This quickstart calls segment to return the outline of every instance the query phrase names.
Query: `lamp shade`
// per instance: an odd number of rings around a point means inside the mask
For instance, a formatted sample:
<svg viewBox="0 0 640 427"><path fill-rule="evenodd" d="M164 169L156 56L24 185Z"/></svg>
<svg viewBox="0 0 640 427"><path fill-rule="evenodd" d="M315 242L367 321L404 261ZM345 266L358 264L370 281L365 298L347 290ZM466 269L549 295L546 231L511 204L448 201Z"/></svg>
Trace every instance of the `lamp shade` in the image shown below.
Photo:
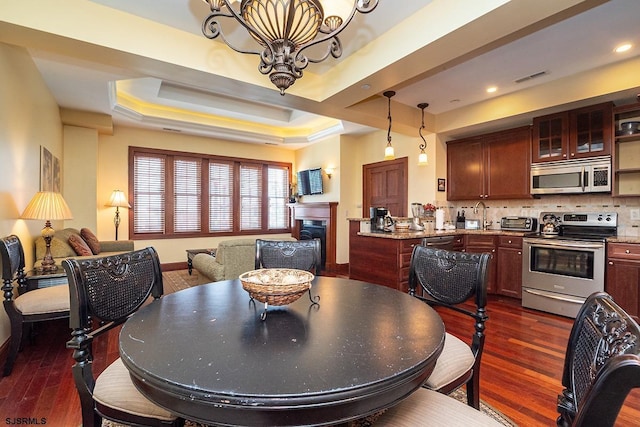
<svg viewBox="0 0 640 427"><path fill-rule="evenodd" d="M127 200L126 196L125 196L124 192L123 192L119 190L114 190L110 197L109 201L106 206L115 207L122 207L129 208L131 207Z"/></svg>
<svg viewBox="0 0 640 427"><path fill-rule="evenodd" d="M41 191L35 194L25 209L21 217L23 219L59 220L66 220L73 219L72 214L67 204L61 194L56 192Z"/></svg>

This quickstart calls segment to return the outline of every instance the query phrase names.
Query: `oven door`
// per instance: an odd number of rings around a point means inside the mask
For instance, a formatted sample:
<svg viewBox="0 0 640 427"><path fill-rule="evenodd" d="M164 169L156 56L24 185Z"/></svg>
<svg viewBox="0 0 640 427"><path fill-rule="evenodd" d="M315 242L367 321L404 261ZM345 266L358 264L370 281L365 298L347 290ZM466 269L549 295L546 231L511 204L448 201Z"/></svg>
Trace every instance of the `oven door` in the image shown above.
<svg viewBox="0 0 640 427"><path fill-rule="evenodd" d="M524 238L523 243L523 264L522 268L523 286L522 302L524 306L571 317L575 317L585 299L592 293L598 291L604 291L605 247L604 242L592 242L552 239L544 239Z"/></svg>

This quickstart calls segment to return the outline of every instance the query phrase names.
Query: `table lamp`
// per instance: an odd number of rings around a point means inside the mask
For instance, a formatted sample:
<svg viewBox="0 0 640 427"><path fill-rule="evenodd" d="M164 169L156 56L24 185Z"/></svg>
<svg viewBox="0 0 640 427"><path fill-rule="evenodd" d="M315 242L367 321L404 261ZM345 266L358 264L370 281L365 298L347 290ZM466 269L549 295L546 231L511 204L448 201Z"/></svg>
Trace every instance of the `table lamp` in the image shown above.
<svg viewBox="0 0 640 427"><path fill-rule="evenodd" d="M111 207L116 207L115 218L114 216L115 234L115 240L118 241L118 229L120 222L119 207L132 208L128 202L124 193L120 190L115 189L113 192L107 205Z"/></svg>
<svg viewBox="0 0 640 427"><path fill-rule="evenodd" d="M55 262L51 254L51 241L55 233L51 225L51 220L64 220L73 219L72 213L64 199L60 193L48 191L42 191L36 193L27 206L21 216L22 219L35 219L46 220L45 225L41 232L46 245L46 251L40 267L36 270L47 271L53 271L57 269Z"/></svg>

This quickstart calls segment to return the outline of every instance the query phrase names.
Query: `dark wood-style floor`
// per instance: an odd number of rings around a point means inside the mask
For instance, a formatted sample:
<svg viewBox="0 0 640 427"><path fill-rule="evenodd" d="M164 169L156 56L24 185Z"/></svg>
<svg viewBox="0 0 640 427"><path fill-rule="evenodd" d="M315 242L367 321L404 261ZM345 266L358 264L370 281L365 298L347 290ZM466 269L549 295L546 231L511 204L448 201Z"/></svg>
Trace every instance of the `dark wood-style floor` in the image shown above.
<svg viewBox="0 0 640 427"><path fill-rule="evenodd" d="M522 426L555 426L557 394L562 390L560 382L566 344L572 323L570 319L521 308L518 300L492 297L488 308L487 339L482 365L481 384L481 398ZM63 320L40 325L35 344L27 344L19 356L12 375L0 379L0 422L7 424L19 424L18 418L33 418L46 421L47 426L79 426L81 422L79 403L71 376L72 352L64 347L69 336L68 323ZM98 340L94 353L96 369L100 370L118 356L117 334L112 332L106 339ZM640 393L634 393L621 413L618 425L640 425ZM458 315L441 312L449 331L465 339L470 323ZM165 286L167 292L171 292L170 286Z"/></svg>

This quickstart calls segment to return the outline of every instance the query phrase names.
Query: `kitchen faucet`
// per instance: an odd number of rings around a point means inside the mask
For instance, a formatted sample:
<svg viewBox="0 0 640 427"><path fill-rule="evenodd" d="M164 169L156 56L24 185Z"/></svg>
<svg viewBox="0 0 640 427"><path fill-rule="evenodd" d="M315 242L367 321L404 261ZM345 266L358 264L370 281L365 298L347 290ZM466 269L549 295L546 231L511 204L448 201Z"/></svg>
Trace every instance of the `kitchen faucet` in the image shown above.
<svg viewBox="0 0 640 427"><path fill-rule="evenodd" d="M473 211L475 215L476 213L477 215L479 205L482 205L482 228L483 230L487 230L490 223L487 222L486 210L486 206L484 202L482 201L478 201L475 206Z"/></svg>

